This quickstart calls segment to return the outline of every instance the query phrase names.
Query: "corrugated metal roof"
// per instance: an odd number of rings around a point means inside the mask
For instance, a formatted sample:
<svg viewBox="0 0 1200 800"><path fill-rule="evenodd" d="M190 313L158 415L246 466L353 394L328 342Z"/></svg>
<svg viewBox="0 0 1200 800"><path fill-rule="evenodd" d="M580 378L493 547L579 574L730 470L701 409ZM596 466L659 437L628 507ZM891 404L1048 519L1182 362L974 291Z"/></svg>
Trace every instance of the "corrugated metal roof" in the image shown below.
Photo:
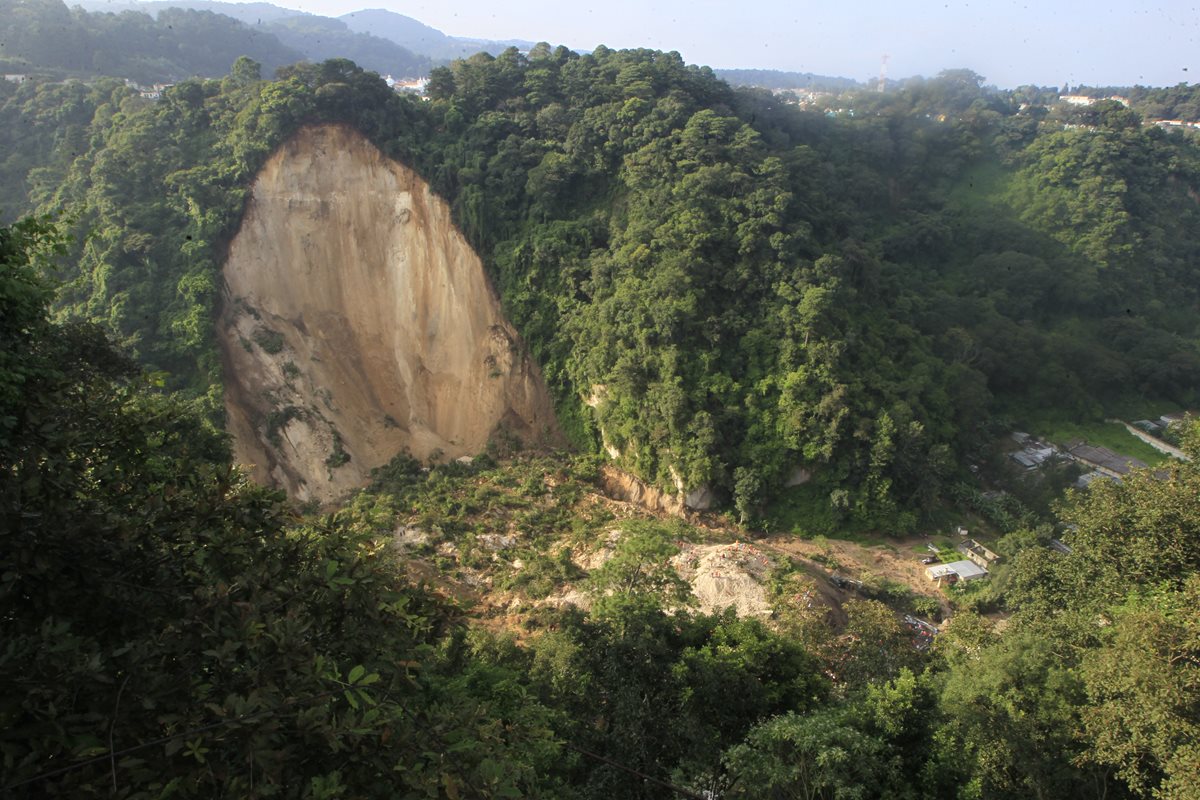
<svg viewBox="0 0 1200 800"><path fill-rule="evenodd" d="M988 574L987 570L968 560L963 560L944 565L950 567L961 579L967 579L986 576Z"/></svg>

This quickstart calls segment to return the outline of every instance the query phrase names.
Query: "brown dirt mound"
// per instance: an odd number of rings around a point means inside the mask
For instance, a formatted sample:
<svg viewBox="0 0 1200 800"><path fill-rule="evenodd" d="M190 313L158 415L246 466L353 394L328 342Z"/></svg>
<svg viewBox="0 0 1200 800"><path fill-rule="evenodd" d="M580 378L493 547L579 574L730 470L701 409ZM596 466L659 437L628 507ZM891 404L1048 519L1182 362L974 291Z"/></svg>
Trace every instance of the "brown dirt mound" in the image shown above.
<svg viewBox="0 0 1200 800"><path fill-rule="evenodd" d="M700 610L711 613L732 606L740 616L766 617L772 612L764 583L776 565L771 558L754 546L743 543L712 545L694 545L681 542L681 552L671 561L679 575L690 584Z"/></svg>

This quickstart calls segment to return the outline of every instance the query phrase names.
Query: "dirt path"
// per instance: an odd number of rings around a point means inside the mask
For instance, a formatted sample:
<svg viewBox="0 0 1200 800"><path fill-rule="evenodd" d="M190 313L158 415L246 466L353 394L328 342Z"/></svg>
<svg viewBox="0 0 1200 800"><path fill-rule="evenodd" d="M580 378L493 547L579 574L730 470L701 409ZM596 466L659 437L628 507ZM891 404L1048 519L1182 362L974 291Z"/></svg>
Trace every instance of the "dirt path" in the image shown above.
<svg viewBox="0 0 1200 800"><path fill-rule="evenodd" d="M798 562L807 573L817 578L816 584L823 597L829 599L844 623L845 615L841 608L842 603L855 597L854 593L837 589L828 580L834 572L850 578L862 580L887 579L909 586L914 593L936 599L941 606L943 618L950 617L951 609L946 599L927 578L919 558L911 549L926 543L929 539L921 536L899 539L892 545L866 546L852 542L833 539L815 541L788 535L768 537L758 541L759 546L789 557ZM820 556L826 563L822 564L813 560L813 556Z"/></svg>
<svg viewBox="0 0 1200 800"><path fill-rule="evenodd" d="M763 549L792 560L800 566L802 571L812 579L812 587L820 596L822 601L829 609L831 625L835 631L842 629L847 621L847 616L841 605L846 601L854 598L854 594L834 587L830 582L831 573L823 567L800 553L794 548L787 548L784 543L769 540L761 540L756 544Z"/></svg>

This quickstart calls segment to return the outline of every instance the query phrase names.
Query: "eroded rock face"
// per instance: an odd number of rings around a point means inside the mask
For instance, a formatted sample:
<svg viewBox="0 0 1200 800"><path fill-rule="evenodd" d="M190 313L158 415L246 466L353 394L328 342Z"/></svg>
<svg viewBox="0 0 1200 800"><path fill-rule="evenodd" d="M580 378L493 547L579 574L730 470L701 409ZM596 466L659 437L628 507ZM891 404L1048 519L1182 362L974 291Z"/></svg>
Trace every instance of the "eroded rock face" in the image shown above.
<svg viewBox="0 0 1200 800"><path fill-rule="evenodd" d="M228 425L238 463L252 465L255 479L282 487L296 499L328 502L365 483L369 472L407 447L418 458L454 458L481 452L500 431L529 442L559 442L557 427L541 375L512 326L505 320L480 261L453 224L448 206L410 169L389 159L359 134L344 126L306 127L271 157L256 179L248 209L224 268L225 296L217 330L223 358Z"/></svg>
<svg viewBox="0 0 1200 800"><path fill-rule="evenodd" d="M604 492L608 497L635 504L653 512L660 512L684 517L687 511L682 495L669 493L650 485L636 477L611 465L605 464L600 468L600 479Z"/></svg>

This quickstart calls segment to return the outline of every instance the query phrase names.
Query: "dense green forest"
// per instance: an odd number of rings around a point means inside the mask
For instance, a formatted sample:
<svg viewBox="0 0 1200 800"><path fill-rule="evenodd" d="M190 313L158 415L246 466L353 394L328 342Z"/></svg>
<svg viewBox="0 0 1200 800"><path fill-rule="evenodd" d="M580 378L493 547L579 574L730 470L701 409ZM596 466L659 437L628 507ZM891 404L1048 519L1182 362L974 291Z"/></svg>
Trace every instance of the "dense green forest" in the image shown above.
<svg viewBox="0 0 1200 800"><path fill-rule="evenodd" d="M1090 97L1103 98L1123 95L1133 109L1148 119L1158 119L1192 121L1200 121L1200 85L1183 83L1170 87L1148 87L1144 86L1095 88L1081 87L1080 91Z"/></svg>
<svg viewBox="0 0 1200 800"><path fill-rule="evenodd" d="M622 465L663 486L712 484L745 523L787 500L848 527L905 531L964 480L964 463L1014 421L1042 413L1087 420L1139 402L1194 404L1200 379L1195 271L1200 250L1200 155L1195 138L1144 126L1138 113L1111 102L1064 119L957 70L886 93L847 93L844 115L805 114L764 92L738 91L672 53L599 49L584 56L540 44L528 54L479 55L432 72L429 100L396 96L377 76L341 59L282 68L270 81L245 57L223 79L186 79L152 102L117 81L0 83L0 186L7 201L0 256L0 789L10 796L261 797L863 798L1200 797L1200 466L1182 462L1069 497L1057 510L1069 555L1041 547L1053 531L1016 523L1000 547L1009 559L979 609L1005 612L1004 622L960 608L929 650L917 650L892 609L871 598L847 603L843 629L787 615L766 622L690 610L687 589L664 564L697 529L643 517L625 519L614 557L588 575L542 546L554 534L594 542L615 522L573 505L594 486L602 443L620 448ZM212 323L223 258L257 168L299 127L322 120L349 124L432 181L483 258L510 315L543 367L578 455L422 466L401 455L336 512L306 517L229 466ZM414 513L463 557L483 560L466 508L530 532L526 569L504 578L531 597L575 579L596 599L590 613L540 605L514 631L481 624L406 564L391 541ZM794 468L813 472L809 485L782 489Z"/></svg>
<svg viewBox="0 0 1200 800"><path fill-rule="evenodd" d="M202 401L219 423L220 387L211 323L223 247L237 227L248 183L268 154L305 122L345 121L424 175L452 204L461 229L484 258L511 317L544 368L570 437L583 450L620 449L622 466L661 486L711 487L746 520L757 519L783 497L859 527L909 528L960 480L962 465L997 429L1035 414L1088 419L1140 402L1193 403L1200 373L1196 326L1200 164L1195 138L1142 126L1137 114L1114 103L1092 106L1089 124L1061 122L961 69L887 93L857 92L841 99L855 113L830 116L797 111L764 92L737 91L674 54L600 49L586 57L540 44L528 54L479 55L433 72L427 101L396 96L376 76L342 60L283 68L275 80L262 80L258 65L243 59L224 80L186 80L155 103L108 84L0 86L0 115L9 121L4 177L11 197L30 198L9 211L66 209L75 232L62 309L102 324L143 363ZM782 486L797 469L813 473L812 483L784 494Z"/></svg>
<svg viewBox="0 0 1200 800"><path fill-rule="evenodd" d="M301 14L249 25L217 10L166 7L153 9L154 16L141 10L124 10L120 13L86 11L78 7L69 9L64 0L3 0L0 4L0 67L6 73L32 73L78 78L100 75L125 78L146 84L169 83L194 76L221 77L236 58L243 55L260 62L268 71L303 60L320 61L334 56L353 57L362 67L401 77L426 75L431 66L429 55L417 54L391 41L351 29L341 20Z"/></svg>
<svg viewBox="0 0 1200 800"><path fill-rule="evenodd" d="M164 9L157 17L135 12L90 14L80 9L70 9L60 0L5 0L0 5L0 64L5 72L19 73L39 71L78 76L102 75L127 78L149 84L169 82L195 75L216 77L225 74L233 60L246 53L271 69L303 59L303 54L224 15L181 9Z"/></svg>
<svg viewBox="0 0 1200 800"><path fill-rule="evenodd" d="M392 541L397 521L417 509L458 538L472 534L453 522L465 503L500 499L489 486L514 486L509 505L545 530L572 526L592 537L605 522L562 514L595 473L587 460L454 464L427 470L403 456L336 514L299 520L274 493L246 482L228 463L225 445L186 398L160 390L91 323L51 321L52 264L71 244L46 222L28 220L0 230L0 690L0 783L6 796L239 797L858 798L1199 797L1200 624L1200 466L1178 463L1163 480L1146 473L1075 496L1063 509L1071 555L1020 546L1006 579L1007 625L959 612L928 652L918 651L892 611L870 599L851 603L842 635L798 621L772 624L686 611L687 595L660 564L690 532L684 524L629 520L616 554L588 580L599 600L590 615L544 607L517 635L466 624L461 611L407 577Z"/></svg>

